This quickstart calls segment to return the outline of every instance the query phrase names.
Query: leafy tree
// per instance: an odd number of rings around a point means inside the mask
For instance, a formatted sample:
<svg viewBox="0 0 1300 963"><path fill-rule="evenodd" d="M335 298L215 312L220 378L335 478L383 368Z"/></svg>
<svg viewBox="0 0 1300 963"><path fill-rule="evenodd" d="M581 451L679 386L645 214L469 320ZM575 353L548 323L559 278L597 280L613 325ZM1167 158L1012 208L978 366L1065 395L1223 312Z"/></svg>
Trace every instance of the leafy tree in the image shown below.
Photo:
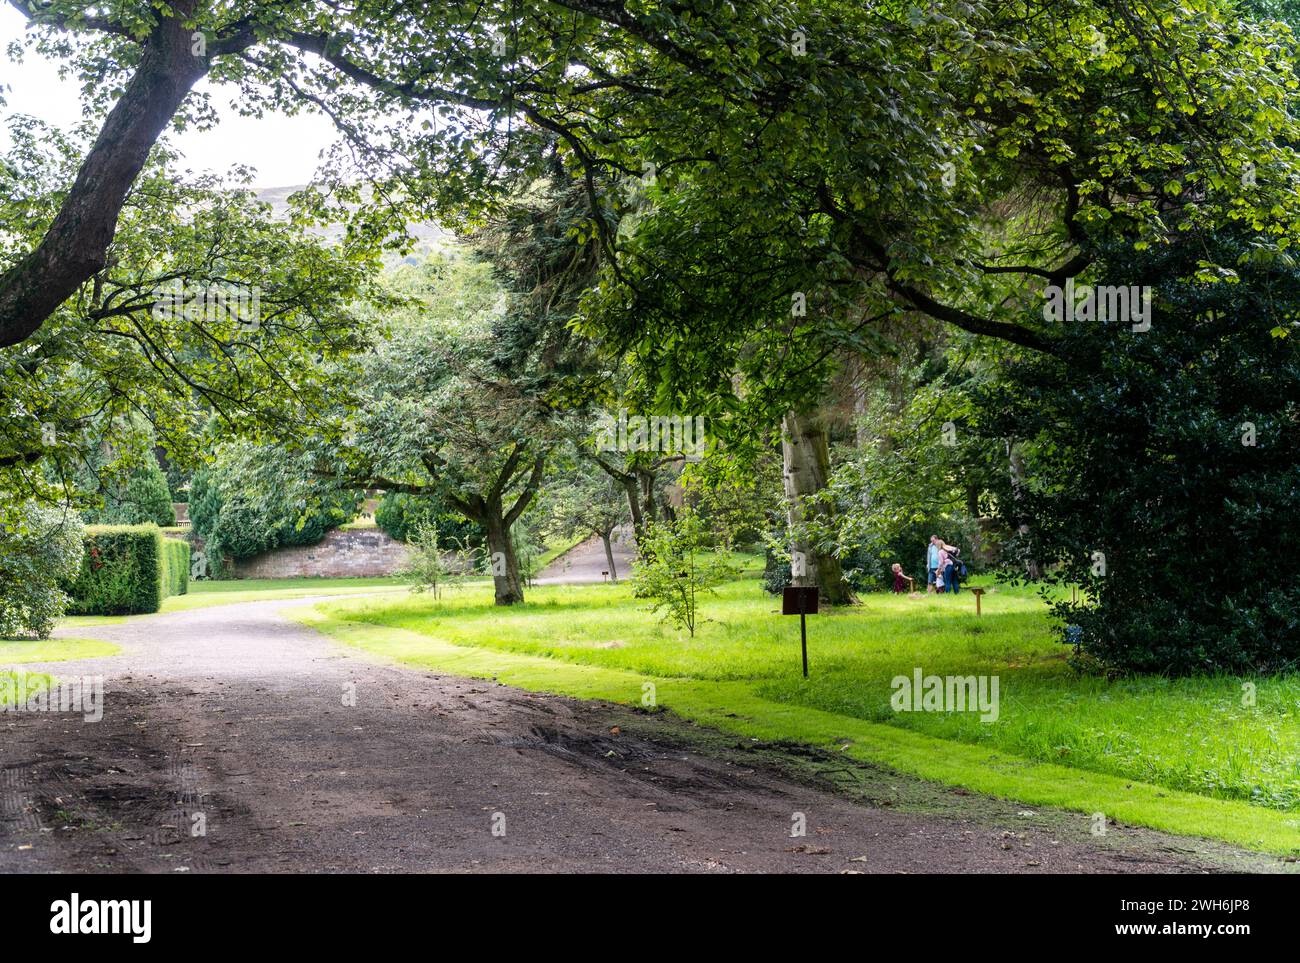
<svg viewBox="0 0 1300 963"><path fill-rule="evenodd" d="M194 478L189 514L194 531L205 540L205 553L214 575L221 576L224 557L245 558L279 547L316 544L328 531L357 517L364 492L343 487L314 473L312 462L302 456L244 442L221 444L211 466L200 471Z"/></svg>
<svg viewBox="0 0 1300 963"><path fill-rule="evenodd" d="M1299 207L1283 185L1295 170L1293 38L1286 26L1245 17L1235 4L1182 5L1072 2L968 5L958 17L943 9L839 3L737 8L736 13L671 24L683 33L647 73L707 48L707 67L681 67L673 93L654 105L623 107L598 155L616 154L626 170L648 160L658 170L587 308L590 330L633 352L643 373L664 393L724 397L738 368L751 397L778 415L811 403L825 362L836 349L869 349L874 329L904 311L977 335L1051 353L1062 331L1023 311L1027 286L1081 274L1100 242L1121 237L1139 248L1161 243L1183 229L1240 222L1251 224L1263 249L1286 250ZM726 73L743 55L755 51L748 75L705 94L695 70ZM772 35L757 38L760 21Z"/></svg>
<svg viewBox="0 0 1300 963"><path fill-rule="evenodd" d="M382 238L402 219L398 206L481 212L497 189L539 172L555 147L589 190L592 231L610 254L621 239L613 200L600 194L602 183L624 175L674 190L688 184L700 215L676 224L735 233L738 255L769 249L745 275L755 282L725 333L748 329L765 294L822 272L850 276L948 324L1029 346L1050 346L1050 336L999 316L998 279L1080 269L1069 249L1090 226L1133 225L1150 241L1169 236L1168 208L1180 205L1193 221L1257 220L1272 244L1294 234L1291 33L1264 16L1289 16L1289 6L1210 0L1191 8L1175 0L1066 0L967 4L957 16L941 6L872 5L840 0L760 0L744 4L615 0L494 0L419 6L368 0L343 8L301 3L237 5L181 0L165 6L53 0L13 4L32 21L35 46L69 62L84 81L99 133L36 245L25 247L0 279L0 346L21 343L104 267L118 216L155 140L167 126L212 122L205 98L192 92L200 79L236 86L248 111L322 109L340 125L351 152L336 157L333 191L348 194L345 156L398 190L354 190L357 230ZM1053 215L1042 229L992 254L972 212L1035 191L1049 197L1031 216ZM655 277L643 267L615 275L634 289L692 290L692 273ZM1268 175L1247 191L1239 176L1247 164ZM732 350L734 336L707 342L714 357Z"/></svg>
<svg viewBox="0 0 1300 963"><path fill-rule="evenodd" d="M725 555L713 549L711 534L694 510L687 508L679 512L675 521L650 523L647 527L638 561L634 564L632 581L637 595L650 599L650 611L663 613L662 618L694 636L698 623L698 605L700 596L710 592L734 572Z"/></svg>
<svg viewBox="0 0 1300 963"><path fill-rule="evenodd" d="M353 401L339 410L341 446L323 445L315 452L320 464L347 484L419 497L432 496L482 528L492 564L497 604L522 602L524 588L512 529L539 492L548 455L568 431L563 418L532 389L526 366L522 372L501 362L492 323L508 309L485 264L463 258L451 264L434 262L399 274L410 295L407 306L390 319L392 333L351 371ZM440 303L451 316L433 314Z"/></svg>
<svg viewBox="0 0 1300 963"><path fill-rule="evenodd" d="M137 525L151 522L163 527L175 525L176 521L170 489L154 452L150 448L143 455L139 464L126 469L125 477L116 477L100 480L104 483L104 505L100 508L83 511L83 516L89 524L114 524Z"/></svg>
<svg viewBox="0 0 1300 963"><path fill-rule="evenodd" d="M16 524L0 527L0 638L33 637L48 638L56 623L65 613L69 598L63 587L73 581L81 566L83 554L83 526L76 513L67 507L57 508L29 503L23 507Z"/></svg>
<svg viewBox="0 0 1300 963"><path fill-rule="evenodd" d="M88 474L125 474L144 447L160 445L176 464L192 468L202 459L202 427L212 416L247 438L265 438L309 430L332 392L330 363L360 347L352 305L363 298L366 277L375 264L369 253L355 246L328 247L308 231L310 219L293 212L282 222L247 192L227 190L213 179L179 180L169 172L166 151L158 152L128 197L118 222L112 262L22 345L0 350L0 489L8 493L0 513L28 498L93 506L99 485L81 491ZM75 167L76 147L61 136L22 119L15 122L13 147L0 165L18 178L0 193L0 265L13 257L13 244L33 238L60 203L59 182ZM180 304L171 297L178 292L192 297ZM245 312L239 305L239 291L248 295ZM231 304L209 303L229 293Z"/></svg>
<svg viewBox="0 0 1300 963"><path fill-rule="evenodd" d="M996 466L987 477L994 510L1014 536L1007 549L1013 561L1033 560L1049 582L1081 585L1081 600L1053 599L1064 640L1113 669L1177 673L1284 671L1300 664L1300 592L1289 570L1300 544L1295 468L1300 448L1295 398L1300 397L1300 343L1293 334L1300 316L1300 274L1291 258L1261 260L1252 234L1191 234L1177 243L1136 255L1122 248L1104 251L1103 269L1088 279L1099 284L1149 283L1154 288L1149 330L1134 330L1128 319L1076 318L1058 356L1012 354L976 393L971 429ZM1014 441L1019 471L1006 471L1007 440ZM1234 263L1229 273L1206 267Z"/></svg>

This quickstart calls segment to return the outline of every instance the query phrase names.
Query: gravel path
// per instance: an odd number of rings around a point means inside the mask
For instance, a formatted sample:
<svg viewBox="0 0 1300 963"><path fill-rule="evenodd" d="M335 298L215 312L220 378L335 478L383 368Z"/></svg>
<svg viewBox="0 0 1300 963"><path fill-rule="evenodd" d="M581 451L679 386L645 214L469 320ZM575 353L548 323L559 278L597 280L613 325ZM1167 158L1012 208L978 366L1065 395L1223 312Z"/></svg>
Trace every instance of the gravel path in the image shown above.
<svg viewBox="0 0 1300 963"><path fill-rule="evenodd" d="M604 574L610 570L602 539L593 536L554 561L533 580L535 584L567 584L598 583L608 580ZM615 571L619 579L625 579L630 576L632 563L635 558L635 547L630 530L616 531L612 543L615 560Z"/></svg>
<svg viewBox="0 0 1300 963"><path fill-rule="evenodd" d="M956 871L1003 872L1196 870L1191 857L1113 833L1103 847L1081 833L1026 829L1009 803L1002 822L864 806L794 780L745 747L702 751L690 725L654 716L643 731L630 711L380 664L278 614L305 601L244 603L137 619L94 632L122 646L123 654L105 659L18 668L60 676L103 675L107 692L103 720L34 712L0 714L0 872L492 871ZM807 836L791 838L797 812L806 818Z"/></svg>

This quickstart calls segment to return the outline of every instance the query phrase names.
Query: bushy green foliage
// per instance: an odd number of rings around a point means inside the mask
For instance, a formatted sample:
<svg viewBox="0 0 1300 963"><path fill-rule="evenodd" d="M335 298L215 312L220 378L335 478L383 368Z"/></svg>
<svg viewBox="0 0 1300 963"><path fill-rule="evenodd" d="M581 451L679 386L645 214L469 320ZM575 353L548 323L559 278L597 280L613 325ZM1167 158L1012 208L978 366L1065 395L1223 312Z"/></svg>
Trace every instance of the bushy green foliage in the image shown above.
<svg viewBox="0 0 1300 963"><path fill-rule="evenodd" d="M63 586L75 577L82 560L83 525L76 513L69 510L28 504L17 526L0 528L0 638L29 637L48 638L58 618L64 614L68 601Z"/></svg>
<svg viewBox="0 0 1300 963"><path fill-rule="evenodd" d="M246 558L277 547L316 544L328 531L357 517L363 492L340 489L332 482L316 477L305 459L271 447L239 442L221 446L212 465L196 474L191 487L190 518L194 531L203 537L211 574L220 578L222 557Z"/></svg>
<svg viewBox="0 0 1300 963"><path fill-rule="evenodd" d="M632 581L635 594L650 600L649 610L662 614L663 619L694 636L698 623L698 603L700 595L710 593L734 571L725 556L713 548L713 538L697 514L688 507L681 510L674 521L648 523L640 545L640 554L633 568Z"/></svg>
<svg viewBox="0 0 1300 963"><path fill-rule="evenodd" d="M130 462L151 461L153 445L163 446L175 486L188 484L188 473L208 453L200 427L216 411L251 436L305 423L333 392L333 361L357 348L359 327L351 309L366 299L360 292L376 263L349 239L334 245L306 226L297 202L275 214L251 192L230 190L227 175L183 176L170 169L176 154L165 147L153 151L114 230L113 253L103 271L96 272L94 295L76 298L48 320L30 345L0 349L0 383L7 403L0 405L0 518L30 495L58 502L68 496L65 481L73 480L77 507L97 523L170 522L170 506L153 476L143 486L129 477ZM13 264L43 236L90 146L82 137L24 116L7 125L0 164L0 263ZM232 311L211 310L193 301L170 314L149 309L159 303L159 290L223 296L257 286L262 316L275 321L244 331ZM129 470L118 477L104 477L104 463ZM107 494L109 504L101 511L96 501Z"/></svg>
<svg viewBox="0 0 1300 963"><path fill-rule="evenodd" d="M86 527L84 542L84 557L79 572L68 588L72 600L68 610L75 614L114 615L152 613L158 611L169 583L163 536L157 525Z"/></svg>
<svg viewBox="0 0 1300 963"><path fill-rule="evenodd" d="M763 577L763 586L765 591L772 595L781 594L791 583L792 576L790 560L779 555L770 545L765 552L765 563Z"/></svg>
<svg viewBox="0 0 1300 963"><path fill-rule="evenodd" d="M467 576L478 568L480 553L467 543L444 537L432 523L416 529L408 543L408 564L403 574L411 585L411 591L417 594L427 592L439 599L444 589L460 587Z"/></svg>
<svg viewBox="0 0 1300 963"><path fill-rule="evenodd" d="M172 538L163 538L163 557L164 596L183 595L188 593L191 559L191 549L188 541Z"/></svg>
<svg viewBox="0 0 1300 963"><path fill-rule="evenodd" d="M1049 581L1082 585L1082 599L1054 601L1063 638L1112 668L1172 673L1280 671L1300 665L1300 584L1291 571L1300 551L1300 489L1295 474L1300 457L1300 340L1293 334L1300 311L1300 271L1288 262L1259 262L1249 244L1201 234L1176 245L1139 255L1114 251L1092 282L1113 285L1152 285L1150 330L1134 331L1128 320L1074 319L1057 355L1028 356L1001 368L1005 374L979 395L979 431L994 452L1005 438L1018 438L1024 482L1014 486L1004 463L989 475L998 511L1009 529L1026 526L1007 547L1020 562L1035 561ZM1237 263L1232 272L1206 271L1204 262Z"/></svg>
<svg viewBox="0 0 1300 963"><path fill-rule="evenodd" d="M124 478L110 480L103 493L104 503L102 507L84 511L83 516L89 524L112 524L131 525L151 523L164 527L174 525L176 521L169 486L153 452L147 451L140 463L127 470Z"/></svg>
<svg viewBox="0 0 1300 963"><path fill-rule="evenodd" d="M481 527L447 508L434 494L417 496L404 493L389 493L384 495L375 511L375 522L378 527L397 540L410 543L415 541L422 530L432 527L444 549L459 547L464 543L477 545L482 543L483 535Z"/></svg>

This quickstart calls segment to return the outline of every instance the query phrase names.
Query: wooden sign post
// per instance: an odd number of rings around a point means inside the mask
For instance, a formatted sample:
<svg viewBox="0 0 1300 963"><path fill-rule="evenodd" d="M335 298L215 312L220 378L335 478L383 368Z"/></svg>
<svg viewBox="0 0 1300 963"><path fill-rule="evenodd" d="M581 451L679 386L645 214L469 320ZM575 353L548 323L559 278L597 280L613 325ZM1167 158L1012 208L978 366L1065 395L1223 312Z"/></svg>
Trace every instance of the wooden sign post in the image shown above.
<svg viewBox="0 0 1300 963"><path fill-rule="evenodd" d="M975 597L976 601L976 607L977 615L981 615L981 596L985 593L985 589L981 588L972 588L970 590Z"/></svg>
<svg viewBox="0 0 1300 963"><path fill-rule="evenodd" d="M806 629L806 615L818 613L818 589L814 587L797 587L791 586L784 589L782 615L800 615L803 671L804 678L808 678L808 663Z"/></svg>

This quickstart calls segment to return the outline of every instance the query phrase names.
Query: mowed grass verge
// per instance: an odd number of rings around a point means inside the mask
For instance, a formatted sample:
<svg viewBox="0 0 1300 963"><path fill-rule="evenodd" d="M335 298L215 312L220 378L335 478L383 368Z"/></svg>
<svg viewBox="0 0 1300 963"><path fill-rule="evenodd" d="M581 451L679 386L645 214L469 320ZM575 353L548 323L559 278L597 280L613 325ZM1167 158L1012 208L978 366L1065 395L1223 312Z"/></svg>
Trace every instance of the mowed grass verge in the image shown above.
<svg viewBox="0 0 1300 963"><path fill-rule="evenodd" d="M42 640L0 640L0 665L66 661L98 658L119 654L120 646L101 640L78 638L54 638Z"/></svg>
<svg viewBox="0 0 1300 963"><path fill-rule="evenodd" d="M800 678L798 620L779 616L779 603L749 580L730 583L701 608L707 619L694 640L657 622L623 585L534 587L525 606L496 609L486 587L470 587L437 600L419 596L340 601L295 614L347 643L422 668L488 678L535 690L639 704L646 682L654 685L658 704L702 723L759 738L800 740L922 776L1029 803L1061 806L1173 832L1205 836L1273 852L1300 852L1299 678L1173 680L1152 678L1112 681L1078 676L1066 663L1067 650L1051 640L1044 605L1031 592L992 586L978 618L970 595L918 599L870 594L859 608L809 618L811 680ZM1001 702L997 722L982 723L977 713L894 712L890 681L919 667L927 675L997 675ZM1255 684L1255 705L1243 705L1243 680Z"/></svg>
<svg viewBox="0 0 1300 963"><path fill-rule="evenodd" d="M188 594L168 597L163 602L159 614L163 614L247 602L280 600L359 593L399 592L406 591L407 583L396 577L373 578L313 578L257 579L217 581L190 581ZM59 622L64 629L76 629L123 623L129 619L149 618L153 615L138 616L69 616Z"/></svg>
<svg viewBox="0 0 1300 963"><path fill-rule="evenodd" d="M0 665L16 665L100 658L118 654L121 647L105 641L77 638L59 638L39 640L0 640ZM0 710L21 698L16 693L25 692L30 693L47 687L53 681L48 674L0 670Z"/></svg>

